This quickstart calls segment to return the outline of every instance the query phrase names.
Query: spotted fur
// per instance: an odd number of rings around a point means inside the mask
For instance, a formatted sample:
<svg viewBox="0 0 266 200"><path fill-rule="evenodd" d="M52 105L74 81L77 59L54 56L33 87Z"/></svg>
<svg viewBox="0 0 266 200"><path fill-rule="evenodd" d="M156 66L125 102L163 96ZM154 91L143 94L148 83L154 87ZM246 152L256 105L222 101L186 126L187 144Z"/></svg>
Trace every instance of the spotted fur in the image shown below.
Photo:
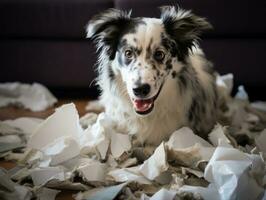
<svg viewBox="0 0 266 200"><path fill-rule="evenodd" d="M129 13L113 9L110 9L94 17L89 23L87 27L87 36L96 42L99 51L98 76L98 84L102 91L100 100L105 107L106 111L117 123L117 128L122 132L127 132L131 134L136 134L140 142L158 145L163 140L167 139L172 132L183 126L189 126L198 134L203 137L206 137L206 133L211 130L216 121L217 94L214 81L215 79L211 63L205 57L203 53L196 43L202 31L211 27L206 20L191 13L175 7L161 7L161 18L131 18ZM141 115L135 112L133 105L133 99L137 97L133 92L134 88L144 83L150 85L150 91L147 97L153 99L157 98L154 102L154 107L150 113Z"/></svg>

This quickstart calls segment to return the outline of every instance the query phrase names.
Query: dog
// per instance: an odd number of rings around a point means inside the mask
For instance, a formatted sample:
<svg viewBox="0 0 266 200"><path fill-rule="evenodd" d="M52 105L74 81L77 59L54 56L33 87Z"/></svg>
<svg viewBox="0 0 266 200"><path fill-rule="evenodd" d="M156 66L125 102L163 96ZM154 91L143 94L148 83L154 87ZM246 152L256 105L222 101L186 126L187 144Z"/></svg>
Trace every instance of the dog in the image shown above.
<svg viewBox="0 0 266 200"><path fill-rule="evenodd" d="M109 9L93 17L86 27L87 37L95 42L99 53L97 70L98 74L97 83L101 90L100 102L105 108L105 112L116 122L118 131L136 135L138 140L143 144L157 145L168 138L175 130L184 126L188 126L198 135L205 138L216 122L217 96L217 89L215 83L215 72L211 63L205 57L203 52L199 47L198 42L201 32L213 28L205 19L176 6L165 6L160 8L161 18L130 18L131 13L114 9Z"/></svg>

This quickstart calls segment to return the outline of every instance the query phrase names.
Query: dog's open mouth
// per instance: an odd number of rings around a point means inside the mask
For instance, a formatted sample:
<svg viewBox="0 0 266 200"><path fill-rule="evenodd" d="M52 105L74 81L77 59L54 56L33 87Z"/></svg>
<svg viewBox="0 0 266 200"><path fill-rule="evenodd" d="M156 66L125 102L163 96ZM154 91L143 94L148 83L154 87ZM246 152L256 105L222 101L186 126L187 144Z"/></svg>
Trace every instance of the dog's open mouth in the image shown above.
<svg viewBox="0 0 266 200"><path fill-rule="evenodd" d="M147 99L133 99L133 103L136 114L137 113L141 115L145 115L149 113L153 110L154 106L154 103L157 98L159 95L162 88L163 84L162 84L156 95L154 97Z"/></svg>

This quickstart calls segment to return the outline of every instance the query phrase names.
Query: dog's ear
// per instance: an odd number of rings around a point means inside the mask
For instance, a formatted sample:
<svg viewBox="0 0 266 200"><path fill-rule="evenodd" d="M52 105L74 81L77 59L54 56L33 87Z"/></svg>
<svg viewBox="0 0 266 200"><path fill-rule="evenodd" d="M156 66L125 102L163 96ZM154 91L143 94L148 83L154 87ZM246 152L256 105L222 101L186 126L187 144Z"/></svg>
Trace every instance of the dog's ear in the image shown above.
<svg viewBox="0 0 266 200"><path fill-rule="evenodd" d="M186 11L178 7L172 6L162 6L164 7L160 7L161 13L161 18L162 20L167 33L171 36L172 40L173 38L177 44L178 48L182 48L184 52L183 53L187 54L189 49L193 48L192 47L199 38L200 34L205 30L210 29L212 28L211 24L204 19L191 13L191 11Z"/></svg>
<svg viewBox="0 0 266 200"><path fill-rule="evenodd" d="M109 55L110 59L114 59L115 54L118 43L119 37L123 31L124 28L130 23L130 19L131 11L130 12L126 12L115 9L109 9L97 15L96 15L91 19L86 27L87 34L87 38L91 39L96 43L98 51L99 50L105 50L108 55Z"/></svg>

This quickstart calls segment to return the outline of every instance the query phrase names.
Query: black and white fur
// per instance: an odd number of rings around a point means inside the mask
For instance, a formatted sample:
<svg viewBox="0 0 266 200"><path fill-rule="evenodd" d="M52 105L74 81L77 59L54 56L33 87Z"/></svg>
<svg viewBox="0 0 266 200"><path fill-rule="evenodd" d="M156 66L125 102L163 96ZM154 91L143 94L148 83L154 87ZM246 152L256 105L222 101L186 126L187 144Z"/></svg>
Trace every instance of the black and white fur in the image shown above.
<svg viewBox="0 0 266 200"><path fill-rule="evenodd" d="M157 145L163 140L167 139L175 130L183 126L190 126L199 136L206 137L206 133L211 130L216 121L217 93L215 83L215 78L211 63L205 57L202 51L197 44L198 38L202 31L211 28L211 25L204 19L180 8L169 6L161 7L161 18L131 18L129 13L114 9L110 9L92 18L87 27L87 37L95 41L100 53L99 57L98 70L99 75L97 81L102 91L100 100L105 107L106 113L112 117L117 123L118 130L132 134L136 134L139 140L144 143ZM134 105L135 100L148 99L152 99L152 107L145 113L136 112ZM134 89L144 84L148 84L150 88L145 96L135 96Z"/></svg>

